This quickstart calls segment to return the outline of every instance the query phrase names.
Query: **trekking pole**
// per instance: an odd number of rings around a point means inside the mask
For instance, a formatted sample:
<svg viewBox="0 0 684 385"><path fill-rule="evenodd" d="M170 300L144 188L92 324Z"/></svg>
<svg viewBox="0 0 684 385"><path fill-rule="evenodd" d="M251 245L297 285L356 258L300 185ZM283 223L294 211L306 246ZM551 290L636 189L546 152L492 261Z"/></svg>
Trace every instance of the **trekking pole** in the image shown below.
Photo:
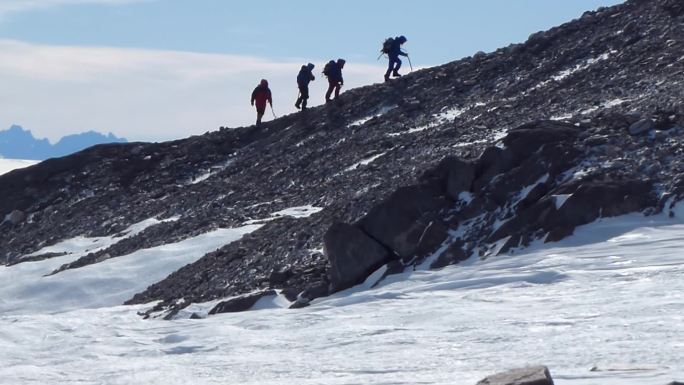
<svg viewBox="0 0 684 385"><path fill-rule="evenodd" d="M407 53L407 56L406 56L408 60L410 67L412 73L413 71L413 69L412 64L410 58L410 57Z"/></svg>
<svg viewBox="0 0 684 385"><path fill-rule="evenodd" d="M274 119L277 119L277 117L275 113L272 105L270 105L272 113L274 117Z"/></svg>

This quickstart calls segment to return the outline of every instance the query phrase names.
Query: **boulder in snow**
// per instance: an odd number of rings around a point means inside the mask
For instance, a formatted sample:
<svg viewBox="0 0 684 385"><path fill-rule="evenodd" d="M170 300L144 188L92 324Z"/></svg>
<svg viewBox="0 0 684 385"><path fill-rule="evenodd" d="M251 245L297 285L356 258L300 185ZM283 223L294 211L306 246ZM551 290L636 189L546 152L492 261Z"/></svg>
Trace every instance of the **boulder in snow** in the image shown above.
<svg viewBox="0 0 684 385"><path fill-rule="evenodd" d="M515 369L504 372L488 377L477 383L477 385L552 385L554 384L547 366L534 366L523 368Z"/></svg>
<svg viewBox="0 0 684 385"><path fill-rule="evenodd" d="M367 235L362 230L355 226L343 223L336 223L331 226L324 235L324 252L330 263L328 274L331 281L332 291L340 291L360 283L374 271L390 260L390 253L387 249Z"/></svg>
<svg viewBox="0 0 684 385"><path fill-rule="evenodd" d="M215 306L209 313L211 315L222 313L226 313L241 312L249 310L256 304L258 300L264 297L278 295L274 290L267 290L256 293L249 294L233 298L222 302Z"/></svg>
<svg viewBox="0 0 684 385"><path fill-rule="evenodd" d="M450 206L448 200L437 191L425 186L411 186L398 189L390 198L373 208L359 223L360 227L369 235L390 249L394 251L403 259L412 259L420 252L433 251L443 242L447 235L445 226L440 226L438 216L440 212Z"/></svg>
<svg viewBox="0 0 684 385"><path fill-rule="evenodd" d="M475 167L472 163L463 161L458 159L456 159L449 164L449 170L447 178L447 183L446 190L449 197L457 201L461 192L466 192L470 191L475 177Z"/></svg>

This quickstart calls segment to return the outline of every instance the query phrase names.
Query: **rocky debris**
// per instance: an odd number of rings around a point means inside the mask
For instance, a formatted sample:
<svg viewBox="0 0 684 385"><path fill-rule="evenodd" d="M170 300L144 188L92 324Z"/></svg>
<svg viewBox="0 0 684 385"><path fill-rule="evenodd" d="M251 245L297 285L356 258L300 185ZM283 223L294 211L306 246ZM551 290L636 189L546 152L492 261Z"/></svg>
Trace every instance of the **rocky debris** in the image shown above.
<svg viewBox="0 0 684 385"><path fill-rule="evenodd" d="M633 124L629 127L629 133L632 135L639 135L648 132L652 131L656 126L656 122L651 119L645 119L637 122Z"/></svg>
<svg viewBox="0 0 684 385"><path fill-rule="evenodd" d="M40 261L56 257L67 255L67 253L46 253L35 255L29 255L11 254L11 253L6 255L5 264L9 266L15 265L20 263Z"/></svg>
<svg viewBox="0 0 684 385"><path fill-rule="evenodd" d="M554 383L551 377L549 370L546 366L535 366L523 368L514 369L488 377L477 383L477 385L553 385Z"/></svg>
<svg viewBox="0 0 684 385"><path fill-rule="evenodd" d="M235 228L254 220L272 219L259 230L201 258L135 296L128 303L160 301L156 309L172 312L193 302L204 302L271 289L308 299L330 292L330 260L322 253L325 233L334 223L349 223L389 251L390 272L429 258L434 267L457 262L472 255L487 256L517 249L534 239L559 240L588 218L630 211L658 212L684 198L684 153L684 63L684 26L680 0L633 1L583 14L582 18L531 36L529 41L415 72L387 84L374 85L346 91L337 104L315 108L254 127L226 128L174 142L102 145L0 176L0 219L16 209L26 213L26 219L12 226L5 222L0 233L0 261L26 261L21 257L68 238L112 236L147 218L177 219L158 225L58 269L56 273L187 238L219 228ZM306 205L318 206L323 210L306 218L270 217L281 210ZM617 199L584 206L574 200L606 192ZM645 118L656 124L639 135L631 135L628 129ZM578 206L585 213L567 219L564 212ZM384 217L395 220L387 230L376 223ZM402 194L418 199L404 208Z"/></svg>
<svg viewBox="0 0 684 385"><path fill-rule="evenodd" d="M488 147L475 162L449 158L424 174L422 180L424 184L400 188L385 201L372 208L357 224L363 232L356 231L357 237L346 237L342 243L349 252L344 256L349 264L365 263L362 242L368 235L400 257L406 266L420 261L432 254L435 260L430 264L433 269L464 260L474 253L482 255L500 254L522 246L527 246L534 240L557 241L572 234L577 226L590 223L601 217L611 217L633 212L641 212L658 204L653 182L639 177L637 171L626 166L621 176L609 177L602 173L589 176L574 176L575 171L589 156L589 147L580 138L582 130L571 124L547 121L540 121L523 125L510 131L502 141L504 147ZM359 276L362 270L355 270L352 281L359 283L373 271L368 269L366 276ZM331 267L341 264L342 255L336 254L334 263L328 251ZM337 270L328 272L339 281L344 279ZM451 182L458 177L464 182L456 189ZM463 192L469 197L468 202L462 199ZM459 236L451 236L449 231L454 231ZM377 258L372 265L377 268Z"/></svg>
<svg viewBox="0 0 684 385"><path fill-rule="evenodd" d="M260 292L241 296L225 301L221 302L211 309L209 313L211 315L223 313L243 312L250 309L262 298L270 296L276 296L277 294L273 289Z"/></svg>
<svg viewBox="0 0 684 385"><path fill-rule="evenodd" d="M26 214L22 211L18 210L14 210L7 214L2 222L2 226L6 224L12 226L16 226L20 224L25 220L26 220Z"/></svg>

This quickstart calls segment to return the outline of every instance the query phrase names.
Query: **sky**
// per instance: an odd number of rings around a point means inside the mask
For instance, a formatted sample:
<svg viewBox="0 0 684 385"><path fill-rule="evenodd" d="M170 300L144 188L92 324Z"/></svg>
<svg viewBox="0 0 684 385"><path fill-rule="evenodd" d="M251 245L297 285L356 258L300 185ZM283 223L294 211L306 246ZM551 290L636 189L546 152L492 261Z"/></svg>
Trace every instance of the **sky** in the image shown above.
<svg viewBox="0 0 684 385"><path fill-rule="evenodd" d="M280 115L295 112L294 103L297 96L296 75L301 65L310 62L316 64L317 80L311 84L311 105L320 105L327 83L320 73L325 62L341 57L346 59L345 89L382 81L386 60L377 60L382 41L389 36L405 35L409 41L403 46L410 54L414 68L438 65L472 55L478 51L489 52L512 43L524 42L530 34L576 19L585 11L618 4L620 0L428 0L424 1L348 0L341 2L263 0L259 2L220 0L0 0L0 131L15 123L32 131L36 137L57 141L61 136L92 130L116 135L134 141L161 141L182 138L215 130L221 126L234 127L252 124L256 115L249 103L250 93L262 77L268 79L274 95L274 113Z"/></svg>

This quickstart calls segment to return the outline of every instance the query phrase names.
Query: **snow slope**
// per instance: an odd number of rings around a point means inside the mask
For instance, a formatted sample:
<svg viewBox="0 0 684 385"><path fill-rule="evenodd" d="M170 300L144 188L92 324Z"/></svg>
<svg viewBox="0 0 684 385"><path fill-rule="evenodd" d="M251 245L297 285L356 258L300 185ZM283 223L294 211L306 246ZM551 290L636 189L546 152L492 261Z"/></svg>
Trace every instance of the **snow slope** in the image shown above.
<svg viewBox="0 0 684 385"><path fill-rule="evenodd" d="M8 159L0 158L0 175L7 173L15 169L27 167L40 162L39 161L27 160L22 160Z"/></svg>
<svg viewBox="0 0 684 385"><path fill-rule="evenodd" d="M71 270L67 270L54 275L49 275L62 265L72 262L89 253L105 248L142 231L146 228L160 222L155 219L149 219L133 226L122 232L123 236L116 238L109 237L95 238L78 237L43 249L33 254L38 255L48 253L67 253L66 255L38 262L29 262L11 266L0 266L0 282L4 282L0 291L0 315L41 313L46 314L71 310L119 305L137 293L185 265L196 261L205 254L241 238L243 235L258 229L262 225L250 225L234 229L220 229L175 243L147 249L142 249L128 255L110 259L97 264Z"/></svg>
<svg viewBox="0 0 684 385"><path fill-rule="evenodd" d="M684 209L679 208L672 219L665 215L645 218L638 214L603 220L579 229L574 236L554 245L538 245L514 255L467 262L438 271L417 271L394 277L371 289L370 284L315 301L313 306L295 311L272 309L216 316L201 320L143 320L135 314L146 307L103 306L96 309L73 309L72 303L28 289L21 293L22 282L29 288L44 279L36 275L26 283L22 264L4 269L0 291L0 299L24 294L23 301L35 300L30 308L10 312L5 308L0 318L0 383L101 384L348 384L352 383L397 384L474 384L486 375L507 368L540 363L549 365L558 385L661 385L684 376L684 280ZM73 297L89 299L89 291L107 288L108 267L101 263L68 277L85 285ZM148 251L149 261L165 259L176 254L177 247L162 247ZM120 257L117 270L137 265L136 257ZM39 271L54 260L29 263ZM40 300L48 311L38 311Z"/></svg>

